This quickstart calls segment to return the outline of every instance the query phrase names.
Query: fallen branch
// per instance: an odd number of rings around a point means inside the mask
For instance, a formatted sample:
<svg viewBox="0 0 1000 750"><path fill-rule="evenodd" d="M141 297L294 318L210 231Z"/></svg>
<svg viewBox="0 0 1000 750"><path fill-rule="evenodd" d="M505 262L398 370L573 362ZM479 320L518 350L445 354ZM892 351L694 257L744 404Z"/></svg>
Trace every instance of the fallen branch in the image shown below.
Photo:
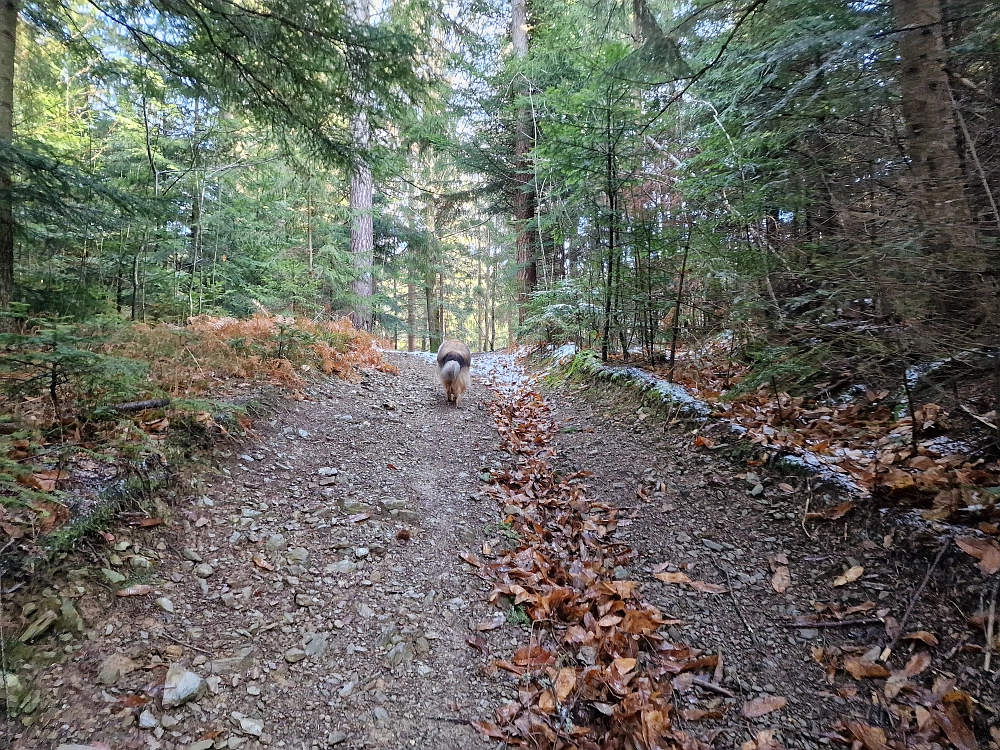
<svg viewBox="0 0 1000 750"><path fill-rule="evenodd" d="M717 684L704 679L696 677L692 679L691 684L702 688L709 691L714 692L729 698L735 698L735 694L729 690Z"/></svg>
<svg viewBox="0 0 1000 750"><path fill-rule="evenodd" d="M741 609L733 587L731 577L728 570L716 563L716 567L725 574L727 581L728 589L734 604L734 607L739 618L749 633L752 641L756 646L758 642L755 632L746 619Z"/></svg>
<svg viewBox="0 0 1000 750"><path fill-rule="evenodd" d="M986 644L983 670L989 673L991 662L993 635L994 631L996 611L996 604L998 592L998 588L1000 588L1000 575L994 581L991 593L987 627L986 632Z"/></svg>
<svg viewBox="0 0 1000 750"><path fill-rule="evenodd" d="M905 628L914 607L922 594L934 571L954 538L953 534L946 537L920 585L913 595L890 643L882 651L879 658L882 662L887 662L894 648Z"/></svg>
<svg viewBox="0 0 1000 750"><path fill-rule="evenodd" d="M882 624L882 620L871 618L873 619L862 619L840 620L809 622L807 623L790 621L792 622L781 623L782 627L793 629L814 628L830 628L875 625Z"/></svg>
<svg viewBox="0 0 1000 750"><path fill-rule="evenodd" d="M156 408L164 407L170 404L171 398L160 398L141 401L130 402L126 402L112 405L112 409L121 412L136 412Z"/></svg>

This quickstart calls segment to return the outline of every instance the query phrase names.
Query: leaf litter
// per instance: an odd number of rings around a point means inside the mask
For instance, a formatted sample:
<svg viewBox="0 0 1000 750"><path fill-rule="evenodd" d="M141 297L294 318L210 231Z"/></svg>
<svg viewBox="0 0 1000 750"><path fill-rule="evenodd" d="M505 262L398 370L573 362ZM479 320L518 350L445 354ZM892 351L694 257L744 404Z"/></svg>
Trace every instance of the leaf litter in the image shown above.
<svg viewBox="0 0 1000 750"><path fill-rule="evenodd" d="M493 586L488 600L503 611L520 606L531 622L529 642L506 659L496 659L485 666L489 673L507 672L518 681L518 699L498 708L493 721L473 721L473 726L485 736L514 746L562 750L598 750L602 748L705 748L709 745L675 725L672 678L700 670L713 670L719 663L719 657L666 639L659 629L671 620L645 599L638 581L623 579L622 569L635 561L636 554L629 546L612 540L618 524L618 508L587 498L583 472L562 476L553 469L555 426L542 395L523 386L490 406L504 448L515 456L512 467L493 471L485 490L506 511L514 545L489 563L467 552L460 556ZM713 594L727 589L682 575L676 582ZM469 640L469 645L486 651L478 636ZM476 629L487 630L494 622L487 619Z"/></svg>

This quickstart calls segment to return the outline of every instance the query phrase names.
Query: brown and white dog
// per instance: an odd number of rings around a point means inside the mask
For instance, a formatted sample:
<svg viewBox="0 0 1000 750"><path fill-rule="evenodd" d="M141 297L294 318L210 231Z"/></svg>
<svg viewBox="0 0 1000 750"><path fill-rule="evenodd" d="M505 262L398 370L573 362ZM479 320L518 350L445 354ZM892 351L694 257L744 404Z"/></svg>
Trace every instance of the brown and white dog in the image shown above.
<svg viewBox="0 0 1000 750"><path fill-rule="evenodd" d="M463 393L468 389L471 379L470 373L471 353L467 345L456 339L444 340L436 354L440 380L445 389L448 402L454 402L459 407Z"/></svg>

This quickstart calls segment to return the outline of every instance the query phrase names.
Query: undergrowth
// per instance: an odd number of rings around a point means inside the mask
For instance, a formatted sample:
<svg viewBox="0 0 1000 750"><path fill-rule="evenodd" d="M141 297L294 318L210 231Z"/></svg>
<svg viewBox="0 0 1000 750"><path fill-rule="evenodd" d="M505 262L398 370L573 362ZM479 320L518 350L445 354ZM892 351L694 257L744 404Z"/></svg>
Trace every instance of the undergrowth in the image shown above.
<svg viewBox="0 0 1000 750"><path fill-rule="evenodd" d="M251 382L289 389L297 399L309 379L321 374L355 380L362 368L392 369L382 361L375 337L354 329L348 320L314 320L273 315L263 310L247 319L202 315L190 319L187 325L130 323L117 319L97 319L79 325L60 318L12 316L13 330L0 334L0 502L0 549L14 540L29 540L62 527L71 518L70 506L115 482L132 482L149 457L177 458L185 446L206 444L243 433L252 425L243 391L234 395L232 387Z"/></svg>

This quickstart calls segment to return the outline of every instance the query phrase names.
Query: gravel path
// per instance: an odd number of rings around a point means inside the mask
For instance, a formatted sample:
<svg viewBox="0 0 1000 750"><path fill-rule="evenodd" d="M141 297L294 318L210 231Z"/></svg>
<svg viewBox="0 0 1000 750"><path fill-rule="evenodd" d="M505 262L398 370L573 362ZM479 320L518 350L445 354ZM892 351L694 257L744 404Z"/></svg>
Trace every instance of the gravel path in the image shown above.
<svg viewBox="0 0 1000 750"><path fill-rule="evenodd" d="M427 357L389 355L401 374L369 373L359 385L331 380L260 428L260 439L239 449L174 492L174 524L166 531L117 531L121 572L154 588L147 596L121 598L85 585L88 594L78 604L92 635L66 664L37 669L32 679L50 703L14 741L16 748L54 748L60 743L105 742L113 748L206 748L270 747L463 748L492 747L468 726L468 719L492 713L499 697L495 685L479 675L480 658L465 642L470 626L486 615L486 586L458 556L459 551L478 548L498 513L477 496L480 470L497 461L496 437L482 403L490 394L477 380L460 410L448 405ZM202 695L163 711L158 698L168 665L176 662L206 681ZM147 569L130 554L149 561L153 575L134 575Z"/></svg>
<svg viewBox="0 0 1000 750"><path fill-rule="evenodd" d="M359 384L326 380L259 427L259 440L217 452L210 467L196 467L167 494L170 524L155 528L119 527L113 541L80 551L65 576L20 598L20 617L6 607L7 626L26 627L48 608L61 613L60 625L33 640L20 676L38 698L33 712L0 726L0 746L54 750L62 745L103 743L114 750L222 750L226 748L429 748L436 750L497 747L469 727L470 719L492 718L497 707L519 696L516 679L489 666L528 642L528 627L510 622L476 631L498 612L486 602L490 587L459 554L485 554L510 542L498 508L481 496L482 474L506 461L485 406L489 382L504 390L521 372L507 355L480 355L462 409L448 406L429 356L391 354L400 374L367 373ZM924 545L917 557L900 551L887 518L875 509L804 531L801 511L809 490L803 480L735 466L711 452L694 450L692 434L682 425L665 428L660 420L605 386L573 384L550 389L553 415L563 426L556 441L558 468L590 471L591 497L622 507L617 536L639 554L629 575L642 582L648 598L675 621L667 636L723 658L713 680L722 693L679 681L674 700L691 734L720 747L738 747L764 729L777 729L785 746L819 750L836 718L851 714L874 722L870 685L831 675L820 661L830 654L861 654L887 640L882 625L822 629L782 627L788 617L861 608L861 617L902 612L935 547ZM935 631L958 686L977 696L986 710L998 716L997 693L962 647L973 635L963 623L962 606L973 611L982 585L968 558L947 556L908 626ZM726 594L710 594L652 580L658 570L732 588ZM738 714L744 702L770 696L787 697L788 708L747 721ZM851 586L833 586L838 574L861 564L865 577ZM770 582L776 565L787 565L791 585L779 594ZM125 598L114 591L132 586L148 586ZM834 500L809 496L814 508ZM914 646L911 641L897 658L903 663Z"/></svg>

